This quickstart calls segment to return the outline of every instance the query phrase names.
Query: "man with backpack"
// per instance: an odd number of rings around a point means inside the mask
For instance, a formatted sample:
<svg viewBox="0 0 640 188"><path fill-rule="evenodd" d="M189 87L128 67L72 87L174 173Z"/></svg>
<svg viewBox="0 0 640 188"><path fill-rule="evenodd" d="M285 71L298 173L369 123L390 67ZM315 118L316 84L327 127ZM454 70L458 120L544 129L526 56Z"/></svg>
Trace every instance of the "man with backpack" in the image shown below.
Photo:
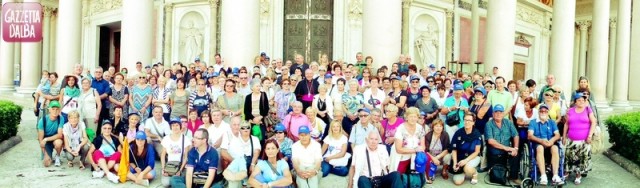
<svg viewBox="0 0 640 188"><path fill-rule="evenodd" d="M38 140L42 151L43 157L42 156L44 166L47 167L51 165L52 159L55 166L60 166L60 155L62 151L63 147L62 135L62 131L65 120L60 114L60 108L61 106L59 102L54 100L54 101L49 102L49 114L44 116L39 120L37 124ZM56 154L57 155L53 156L53 152L54 148L56 150Z"/></svg>

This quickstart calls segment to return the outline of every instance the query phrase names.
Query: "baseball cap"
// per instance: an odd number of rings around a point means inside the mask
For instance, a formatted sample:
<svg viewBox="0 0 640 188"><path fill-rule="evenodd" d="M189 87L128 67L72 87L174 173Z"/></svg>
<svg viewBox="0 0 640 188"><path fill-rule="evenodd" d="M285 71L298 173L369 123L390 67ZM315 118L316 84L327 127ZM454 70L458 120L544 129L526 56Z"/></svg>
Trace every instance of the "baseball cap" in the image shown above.
<svg viewBox="0 0 640 188"><path fill-rule="evenodd" d="M285 126L281 123L278 123L275 127L275 131L285 131L286 130Z"/></svg>
<svg viewBox="0 0 640 188"><path fill-rule="evenodd" d="M265 52L261 52L260 56L261 55L262 56L266 56L266 53Z"/></svg>
<svg viewBox="0 0 640 188"><path fill-rule="evenodd" d="M582 97L586 98L586 96L581 92L576 92L576 94L574 96L574 100L578 99L579 98L584 98Z"/></svg>
<svg viewBox="0 0 640 188"><path fill-rule="evenodd" d="M484 87L476 87L474 90L474 92L480 92L484 95L486 95L486 89L485 91Z"/></svg>
<svg viewBox="0 0 640 188"><path fill-rule="evenodd" d="M239 71L239 68L238 67L234 67L232 70L232 74L237 75L238 75Z"/></svg>
<svg viewBox="0 0 640 188"><path fill-rule="evenodd" d="M424 152L418 152L417 154L416 152L415 161L414 159L415 165L415 170L420 173L424 173L426 170L428 159L428 158Z"/></svg>
<svg viewBox="0 0 640 188"><path fill-rule="evenodd" d="M181 122L180 118L171 118L170 120L170 124L175 124L173 123L181 124Z"/></svg>
<svg viewBox="0 0 640 188"><path fill-rule="evenodd" d="M430 63L429 68L435 68L437 67L433 64L431 64Z"/></svg>
<svg viewBox="0 0 640 188"><path fill-rule="evenodd" d="M147 137L145 132L143 131L138 131L136 134L135 139L140 140L146 140Z"/></svg>
<svg viewBox="0 0 640 188"><path fill-rule="evenodd" d="M151 67L152 66L148 65L143 68L147 69L150 69Z"/></svg>
<svg viewBox="0 0 640 188"><path fill-rule="evenodd" d="M473 85L471 81L467 80L468 81L464 81L463 86L464 89L471 87Z"/></svg>
<svg viewBox="0 0 640 188"><path fill-rule="evenodd" d="M200 58L198 57L196 57L194 61L195 62L200 61Z"/></svg>
<svg viewBox="0 0 640 188"><path fill-rule="evenodd" d="M107 125L112 125L112 122L108 120L107 121L106 119L102 121L102 124L103 126L109 124Z"/></svg>
<svg viewBox="0 0 640 188"><path fill-rule="evenodd" d="M332 78L332 74L328 73L327 74L326 73L324 77L327 78Z"/></svg>
<svg viewBox="0 0 640 188"><path fill-rule="evenodd" d="M499 112L497 111L504 112L504 110L505 110L503 105L499 104L495 105L493 108L493 112Z"/></svg>
<svg viewBox="0 0 640 188"><path fill-rule="evenodd" d="M542 110L544 108L548 110L549 110L549 108L546 104L542 104L539 106L539 110Z"/></svg>
<svg viewBox="0 0 640 188"><path fill-rule="evenodd" d="M454 91L463 90L464 90L463 86L460 84L455 84L453 88Z"/></svg>
<svg viewBox="0 0 640 188"><path fill-rule="evenodd" d="M366 108L362 108L358 110L358 112L362 112L363 111L369 114L370 114L370 110Z"/></svg>
<svg viewBox="0 0 640 188"><path fill-rule="evenodd" d="M59 102L60 101L54 100L52 101L50 101L49 106L49 108L60 108L61 106Z"/></svg>
<svg viewBox="0 0 640 188"><path fill-rule="evenodd" d="M302 125L304 126L299 127L299 131L297 132L300 134L304 134L302 133L306 134L309 134L310 132L309 127L306 125Z"/></svg>
<svg viewBox="0 0 640 188"><path fill-rule="evenodd" d="M410 80L420 80L420 78L419 77L415 75L411 75L410 78Z"/></svg>

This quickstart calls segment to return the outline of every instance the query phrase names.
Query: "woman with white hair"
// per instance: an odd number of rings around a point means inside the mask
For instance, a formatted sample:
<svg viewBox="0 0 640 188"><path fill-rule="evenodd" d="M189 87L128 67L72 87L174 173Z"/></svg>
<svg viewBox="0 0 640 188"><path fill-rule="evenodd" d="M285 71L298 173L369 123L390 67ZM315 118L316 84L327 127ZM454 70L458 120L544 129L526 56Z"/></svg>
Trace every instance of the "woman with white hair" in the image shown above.
<svg viewBox="0 0 640 188"><path fill-rule="evenodd" d="M317 117L321 119L325 124L329 124L330 120L333 119L333 101L329 97L327 93L327 85L323 84L318 87L318 90L319 94L316 94L312 102L312 107L318 108L317 109Z"/></svg>
<svg viewBox="0 0 640 188"><path fill-rule="evenodd" d="M258 137L261 143L264 143L264 139L266 138L266 127L262 119L268 115L269 109L269 102L266 93L261 91L261 85L260 80L252 80L250 84L251 88L251 93L245 97L244 108L244 115L245 121L249 122L252 126L252 130L254 130L254 126L259 126L260 134L257 134L252 132L254 136Z"/></svg>

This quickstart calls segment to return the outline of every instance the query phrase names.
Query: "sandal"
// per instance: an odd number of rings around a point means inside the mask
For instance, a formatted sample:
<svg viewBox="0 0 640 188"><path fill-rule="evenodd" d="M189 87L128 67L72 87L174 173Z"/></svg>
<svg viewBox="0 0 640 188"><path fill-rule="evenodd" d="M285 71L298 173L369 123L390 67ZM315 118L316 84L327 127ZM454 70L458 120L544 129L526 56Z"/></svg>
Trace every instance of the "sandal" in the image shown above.
<svg viewBox="0 0 640 188"><path fill-rule="evenodd" d="M476 173L472 175L472 178L470 182L473 186L474 185L478 183L478 179L477 178L478 174L476 171Z"/></svg>
<svg viewBox="0 0 640 188"><path fill-rule="evenodd" d="M69 169L70 168L73 167L73 163L69 161L68 164Z"/></svg>
<svg viewBox="0 0 640 188"><path fill-rule="evenodd" d="M84 170L85 168L84 164L81 163L79 166L79 170Z"/></svg>
<svg viewBox="0 0 640 188"><path fill-rule="evenodd" d="M576 185L580 185L581 183L581 179L582 177L578 175L578 177L577 175L574 181L575 186Z"/></svg>

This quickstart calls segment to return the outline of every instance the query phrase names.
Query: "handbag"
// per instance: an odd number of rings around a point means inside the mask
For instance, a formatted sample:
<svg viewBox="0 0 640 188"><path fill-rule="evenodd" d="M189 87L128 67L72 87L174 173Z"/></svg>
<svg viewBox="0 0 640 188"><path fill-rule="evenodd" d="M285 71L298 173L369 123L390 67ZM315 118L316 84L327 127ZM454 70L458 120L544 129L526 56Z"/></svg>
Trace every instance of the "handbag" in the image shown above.
<svg viewBox="0 0 640 188"><path fill-rule="evenodd" d="M425 173L421 173L414 170L410 170L401 176L402 182L406 185L403 187L408 188L422 188L424 185L426 181L424 174Z"/></svg>
<svg viewBox="0 0 640 188"><path fill-rule="evenodd" d="M495 164L489 171L489 181L492 183L496 183L502 185L507 185L507 172L508 172L505 166L501 164Z"/></svg>
<svg viewBox="0 0 640 188"><path fill-rule="evenodd" d="M366 152L367 162L369 173L369 179L373 188L378 188L382 187L382 180L383 176L372 176L371 167L369 156L369 153L367 149L365 149ZM383 170L381 174L384 174L384 170Z"/></svg>
<svg viewBox="0 0 640 188"><path fill-rule="evenodd" d="M455 126L459 125L460 121L459 113L460 109L461 108L458 108L455 113L447 115L446 117L446 121L445 121L448 126ZM458 106L460 105L462 101L461 101Z"/></svg>
<svg viewBox="0 0 640 188"><path fill-rule="evenodd" d="M184 158L185 157L181 156L180 161L170 161L165 164L165 172L171 176L176 175L179 170ZM181 155L184 155L184 134L182 137L182 144L181 151Z"/></svg>
<svg viewBox="0 0 640 188"><path fill-rule="evenodd" d="M252 161L254 149L253 142L253 140L251 136L249 137L251 148L250 153L252 153L248 156L244 156L246 164L247 174L248 177L251 173L250 170L250 166Z"/></svg>
<svg viewBox="0 0 640 188"><path fill-rule="evenodd" d="M206 172L194 172L193 175L193 184L199 185L203 185L205 184L208 177L208 173Z"/></svg>

